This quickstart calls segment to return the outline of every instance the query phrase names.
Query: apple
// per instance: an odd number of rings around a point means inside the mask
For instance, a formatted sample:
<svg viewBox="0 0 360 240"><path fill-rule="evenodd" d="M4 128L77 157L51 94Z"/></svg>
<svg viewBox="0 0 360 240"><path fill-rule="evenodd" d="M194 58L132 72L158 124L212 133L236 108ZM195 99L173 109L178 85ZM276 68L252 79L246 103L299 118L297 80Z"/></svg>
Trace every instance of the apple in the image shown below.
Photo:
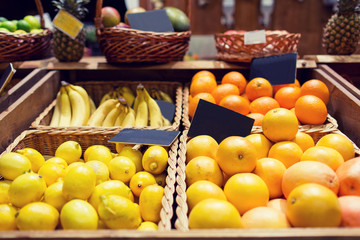
<svg viewBox="0 0 360 240"><path fill-rule="evenodd" d="M111 27L115 26L120 23L121 18L119 12L115 8L108 6L104 7L103 7L101 11L102 21L104 27Z"/></svg>

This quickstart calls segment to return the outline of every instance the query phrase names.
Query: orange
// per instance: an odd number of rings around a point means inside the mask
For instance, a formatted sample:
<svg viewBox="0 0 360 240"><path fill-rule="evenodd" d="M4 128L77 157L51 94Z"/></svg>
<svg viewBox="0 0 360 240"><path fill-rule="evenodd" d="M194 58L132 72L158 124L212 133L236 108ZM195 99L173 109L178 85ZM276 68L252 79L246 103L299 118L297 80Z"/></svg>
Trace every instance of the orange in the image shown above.
<svg viewBox="0 0 360 240"><path fill-rule="evenodd" d="M269 111L264 117L262 122L262 126L263 134L270 140L274 142L285 141L289 141L295 138L296 134L298 130L298 121L296 117L290 110L283 108L278 108Z"/></svg>
<svg viewBox="0 0 360 240"><path fill-rule="evenodd" d="M210 93L217 87L216 79L213 77L206 75L204 76L200 76L196 78L193 78L193 79L190 85L190 95L194 97L195 96L199 93L205 92Z"/></svg>
<svg viewBox="0 0 360 240"><path fill-rule="evenodd" d="M258 160L255 168L254 173L260 177L266 184L269 190L269 195L270 199L275 198L281 197L283 195L282 192L281 186L282 180L283 175L286 169L285 165L281 162L278 160L271 158L263 158Z"/></svg>
<svg viewBox="0 0 360 240"><path fill-rule="evenodd" d="M215 104L215 100L213 96L209 93L200 93L193 97L189 103L189 108L188 113L191 118L194 116L196 109L200 99L202 99Z"/></svg>
<svg viewBox="0 0 360 240"><path fill-rule="evenodd" d="M246 87L245 91L248 98L251 101L255 100L257 98L265 96L270 97L274 96L273 95L273 92L272 87L269 81L264 78L259 77L251 80L246 86Z"/></svg>
<svg viewBox="0 0 360 240"><path fill-rule="evenodd" d="M246 116L252 118L255 120L253 126L260 126L262 125L262 121L264 117L264 115L260 113L251 113Z"/></svg>
<svg viewBox="0 0 360 240"><path fill-rule="evenodd" d="M313 139L309 134L299 131L298 131L294 139L290 140L298 144L304 153L308 148L315 146L314 140Z"/></svg>
<svg viewBox="0 0 360 240"><path fill-rule="evenodd" d="M316 144L316 146L324 146L332 148L338 151L343 157L345 161L346 161L355 157L355 151L353 143L345 136L341 134L336 133L333 133L322 136Z"/></svg>
<svg viewBox="0 0 360 240"><path fill-rule="evenodd" d="M214 74L211 72L207 70L202 70L198 72L193 75L192 80L193 81L195 81L197 78L205 76L208 76L214 79L216 79Z"/></svg>
<svg viewBox="0 0 360 240"><path fill-rule="evenodd" d="M274 98L270 97L261 97L256 99L250 103L250 112L253 113L260 113L264 115L269 111L273 109L281 107L280 106L279 104Z"/></svg>
<svg viewBox="0 0 360 240"><path fill-rule="evenodd" d="M344 227L360 227L360 196L342 196L338 198L340 204L342 216L341 222L341 226Z"/></svg>
<svg viewBox="0 0 360 240"><path fill-rule="evenodd" d="M221 84L228 83L230 83L236 85L239 89L240 94L244 93L247 82L246 78L239 72L235 71L231 71L224 75L222 79Z"/></svg>
<svg viewBox="0 0 360 240"><path fill-rule="evenodd" d="M300 160L301 161L318 161L326 164L330 167L335 171L340 165L344 163L344 160L342 156L339 152L334 149L328 147L320 146L315 146L306 150L303 154Z"/></svg>
<svg viewBox="0 0 360 240"><path fill-rule="evenodd" d="M295 83L285 84L279 85L275 85L271 86L273 87L274 94L280 89L284 87L300 87L300 83L296 78L294 82Z"/></svg>
<svg viewBox="0 0 360 240"><path fill-rule="evenodd" d="M227 83L223 84L221 84L216 87L211 93L213 96L215 100L216 104L219 104L222 99L226 96L233 95L239 95L239 90L237 86L233 84Z"/></svg>
<svg viewBox="0 0 360 240"><path fill-rule="evenodd" d="M282 142L278 142L271 147L269 151L268 156L270 158L274 158L282 162L285 166L287 168L300 161L301 157L303 153L302 149L295 143L291 141L280 141Z"/></svg>
<svg viewBox="0 0 360 240"><path fill-rule="evenodd" d="M240 95L241 96L245 98L250 102L250 101L245 92Z"/></svg>
<svg viewBox="0 0 360 240"><path fill-rule="evenodd" d="M277 198L269 200L269 203L268 201L267 207L271 207L276 209L282 212L286 215L286 208L287 202L285 198Z"/></svg>
<svg viewBox="0 0 360 240"><path fill-rule="evenodd" d="M328 88L325 83L324 83L320 80L316 79L312 79L305 82L301 87L301 96L309 95L313 95L319 97L325 104L326 105L328 103L329 99L329 92Z"/></svg>
<svg viewBox="0 0 360 240"><path fill-rule="evenodd" d="M219 144L215 159L217 163L218 163L220 167L226 174L231 175L242 172L251 172L255 168L257 157L257 153L256 148L252 142L247 139L243 137L237 136L231 136L226 138Z"/></svg>
<svg viewBox="0 0 360 240"><path fill-rule="evenodd" d="M286 215L282 212L276 209L269 207L257 207L245 212L241 219L242 224L244 229L253 228L287 228L291 227L287 219Z"/></svg>
<svg viewBox="0 0 360 240"><path fill-rule="evenodd" d="M295 104L297 100L301 95L301 91L299 87L283 87L277 91L274 97L277 102L279 103L280 107L286 108L289 109L294 108Z"/></svg>
<svg viewBox="0 0 360 240"><path fill-rule="evenodd" d="M294 227L338 227L341 222L341 210L339 201L336 195L332 191L325 187L319 184L313 183L309 183L298 186L294 189L290 194L287 200L287 215L290 222Z"/></svg>
<svg viewBox="0 0 360 240"><path fill-rule="evenodd" d="M207 180L212 182L220 187L223 185L223 175L219 166L215 160L209 157L204 156L200 156L191 160L186 166L185 170L186 180L187 186L190 186L197 181L202 180Z"/></svg>
<svg viewBox="0 0 360 240"><path fill-rule="evenodd" d="M314 161L301 161L288 168L284 173L282 183L282 190L285 197L288 198L289 194L294 188L302 184L309 183L316 183L324 186L328 188L337 194L339 190L339 179L334 171L330 167L323 163Z"/></svg>
<svg viewBox="0 0 360 240"><path fill-rule="evenodd" d="M258 159L267 157L268 155L268 153L272 145L272 142L267 139L263 134L256 133L246 136L245 138L249 140L253 143L256 148Z"/></svg>
<svg viewBox="0 0 360 240"><path fill-rule="evenodd" d="M248 114L250 110L249 109L250 105L248 100L245 98L238 95L227 95L229 96L225 96L220 102L219 105L244 115L246 115Z"/></svg>
<svg viewBox="0 0 360 240"><path fill-rule="evenodd" d="M207 156L213 158L215 158L216 153L218 146L218 144L215 139L208 135L199 135L193 138L192 138L187 142L186 147L186 163L187 163L194 158L200 156Z"/></svg>
<svg viewBox="0 0 360 240"><path fill-rule="evenodd" d="M338 176L340 183L340 187L339 194L340 196L349 195L356 195L360 196L360 158L359 157L355 158L354 158L347 161L339 167L336 171L336 175Z"/></svg>
<svg viewBox="0 0 360 240"><path fill-rule="evenodd" d="M299 98L298 99L295 104L295 113L299 121L303 124L310 124L315 125L322 124L326 121L327 117L327 108L324 102L319 98L313 95L306 95Z"/></svg>
<svg viewBox="0 0 360 240"><path fill-rule="evenodd" d="M269 200L269 191L265 182L258 176L252 173L238 173L229 178L224 187L224 192L226 197L228 201L234 205L238 210L241 215L251 209L256 207L265 206Z"/></svg>

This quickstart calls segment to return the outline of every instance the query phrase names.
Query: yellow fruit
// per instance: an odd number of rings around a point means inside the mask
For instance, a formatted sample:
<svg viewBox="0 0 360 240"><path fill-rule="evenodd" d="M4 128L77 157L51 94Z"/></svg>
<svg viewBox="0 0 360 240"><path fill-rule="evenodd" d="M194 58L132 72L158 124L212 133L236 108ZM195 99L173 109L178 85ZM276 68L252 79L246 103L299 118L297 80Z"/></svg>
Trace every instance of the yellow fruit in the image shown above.
<svg viewBox="0 0 360 240"><path fill-rule="evenodd" d="M46 183L44 179L39 175L35 173L28 173L21 175L14 180L11 184L9 190L9 195L10 203L16 207L20 208L24 206L29 203L34 202L40 201L46 189Z"/></svg>
<svg viewBox="0 0 360 240"><path fill-rule="evenodd" d="M276 209L268 207L257 207L245 212L241 219L243 227L244 228L288 228L291 226L290 225L285 214L282 212Z"/></svg>
<svg viewBox="0 0 360 240"><path fill-rule="evenodd" d="M47 159L45 163L51 163L49 162L59 164L61 166L62 166L65 170L68 166L67 162L63 159L59 157L54 157Z"/></svg>
<svg viewBox="0 0 360 240"><path fill-rule="evenodd" d="M92 145L85 150L84 155L84 161L86 162L94 160L100 161L108 165L110 161L113 157L109 148L103 145Z"/></svg>
<svg viewBox="0 0 360 240"><path fill-rule="evenodd" d="M198 203L203 200L206 199L212 198L222 200L226 200L226 197L222 189L217 185L209 181L203 180L201 180L194 183L186 189L187 203L190 211L197 203Z"/></svg>
<svg viewBox="0 0 360 240"><path fill-rule="evenodd" d="M119 153L119 156L124 156L130 158L134 163L136 167L136 172L142 171L143 170L142 161L142 157L143 155L141 151L139 150L132 149L132 146L129 146L127 145L123 147Z"/></svg>
<svg viewBox="0 0 360 240"><path fill-rule="evenodd" d="M25 156L21 154L12 152L8 153L5 153L0 159L0 175L9 180L13 180L20 175L31 170L31 163L29 159Z"/></svg>
<svg viewBox="0 0 360 240"><path fill-rule="evenodd" d="M186 166L185 170L186 178L186 183L188 187L197 181L202 180L206 180L210 181L214 183L220 187L223 185L223 175L219 166L217 162L213 159L209 157L204 156L200 156L191 160Z"/></svg>
<svg viewBox="0 0 360 240"><path fill-rule="evenodd" d="M319 140L316 144L316 146L323 146L335 149L336 150L343 156L344 160L345 161L346 161L355 157L355 151L354 146L350 140L345 136L340 134L332 133L334 134L328 134L319 139Z"/></svg>
<svg viewBox="0 0 360 240"><path fill-rule="evenodd" d="M32 168L31 166L33 172L37 173L40 167L45 163L45 159L41 153L36 150L32 148L25 148L15 151L25 156L30 160L31 164Z"/></svg>
<svg viewBox="0 0 360 240"><path fill-rule="evenodd" d="M64 170L66 171L65 174L71 170L72 168L80 166L84 166L86 164L83 162L74 162L70 164L69 164L67 168Z"/></svg>
<svg viewBox="0 0 360 240"><path fill-rule="evenodd" d="M215 158L216 153L218 145L218 144L215 139L208 135L199 135L189 140L186 145L186 163L187 163L194 158L200 156L206 156L211 158Z"/></svg>
<svg viewBox="0 0 360 240"><path fill-rule="evenodd" d="M270 149L268 156L269 158L273 158L278 160L282 162L285 166L287 168L300 161L301 157L303 153L301 148L295 143L291 141L282 141L274 144Z"/></svg>
<svg viewBox="0 0 360 240"><path fill-rule="evenodd" d="M101 201L98 210L99 215L103 222L111 229L137 229L142 221L141 218L140 211L138 205L134 203L127 198L121 196L115 195L105 195L101 197Z"/></svg>
<svg viewBox="0 0 360 240"><path fill-rule="evenodd" d="M51 185L45 190L44 197L44 202L49 204L54 207L60 212L60 211L65 203L67 202L62 193L63 184L63 180L59 180L59 181Z"/></svg>
<svg viewBox="0 0 360 240"><path fill-rule="evenodd" d="M164 188L156 184L152 185L150 185L144 188L140 195L139 200L139 204L141 216L143 220L152 222L157 223L160 221L160 212L162 208L162 200L164 193Z"/></svg>
<svg viewBox="0 0 360 240"><path fill-rule="evenodd" d="M16 225L16 221L15 217L17 212L16 208L8 204L0 204L0 231L5 231L16 230L17 226Z"/></svg>
<svg viewBox="0 0 360 240"><path fill-rule="evenodd" d="M139 172L138 172L131 178L129 186L133 194L138 197L140 196L141 192L145 187L156 183L155 177L152 174L145 171L141 171Z"/></svg>
<svg viewBox="0 0 360 240"><path fill-rule="evenodd" d="M115 145L116 143L116 152L119 154L121 151L126 145L125 144L116 142Z"/></svg>
<svg viewBox="0 0 360 240"><path fill-rule="evenodd" d="M87 162L84 164L92 168L96 175L96 185L109 180L109 175L110 175L108 167L106 164L100 161L94 160L92 160Z"/></svg>
<svg viewBox="0 0 360 240"><path fill-rule="evenodd" d="M83 200L77 199L73 199L66 203L63 207L60 213L60 219L61 225L64 230L72 229L81 230L94 230L98 228L98 222L99 218L97 213L95 209L87 202Z"/></svg>
<svg viewBox="0 0 360 240"><path fill-rule="evenodd" d="M59 157L64 159L67 163L68 165L74 162L75 162L79 161L82 154L82 149L79 143L78 143L74 141L66 141L59 145L55 152L55 157Z"/></svg>
<svg viewBox="0 0 360 240"><path fill-rule="evenodd" d="M230 203L226 201L217 199L205 199L198 203L191 211L189 215L189 229L211 229L234 228L242 228L241 222L241 218L239 213L235 207Z"/></svg>
<svg viewBox="0 0 360 240"><path fill-rule="evenodd" d="M314 140L313 139L309 134L302 132L298 131L294 139L290 140L298 144L304 153L308 148L315 146Z"/></svg>
<svg viewBox="0 0 360 240"><path fill-rule="evenodd" d="M167 151L166 151L164 147L156 145L154 145L146 149L142 158L142 165L145 171L147 171L153 174L159 174L165 171L167 164L169 156Z"/></svg>
<svg viewBox="0 0 360 240"><path fill-rule="evenodd" d="M58 181L59 178L63 178L65 175L65 169L60 165L55 163L49 162L47 162L39 169L38 174L43 177L48 187L49 186Z"/></svg>
<svg viewBox="0 0 360 240"><path fill-rule="evenodd" d="M326 164L335 171L340 165L344 163L344 160L342 156L339 152L332 148L321 146L316 146L308 149L304 152L300 160L301 161L318 161Z"/></svg>
<svg viewBox="0 0 360 240"><path fill-rule="evenodd" d="M329 189L321 185L313 183L307 183L299 186L293 189L287 199L287 215L290 222L294 227L338 227L341 222L341 213L340 204L336 195Z"/></svg>
<svg viewBox="0 0 360 240"><path fill-rule="evenodd" d="M137 229L137 230L142 231L156 231L158 228L157 224L153 223L154 222L144 221L146 222L142 222L138 228Z"/></svg>
<svg viewBox="0 0 360 240"><path fill-rule="evenodd" d="M113 180L119 180L125 183L128 183L132 177L133 177L136 172L136 166L130 158L123 156L119 156L114 158L110 161L108 167L109 165L110 178Z"/></svg>
<svg viewBox="0 0 360 240"><path fill-rule="evenodd" d="M240 214L244 214L247 211L253 208L261 206L265 206L269 200L269 191L265 182L258 176L252 173L240 173L232 176L227 182L224 187L224 192L226 197L229 202L233 204L238 210Z"/></svg>
<svg viewBox="0 0 360 240"><path fill-rule="evenodd" d="M84 200L88 199L91 195L95 188L96 180L96 176L94 172L91 167L88 166L84 165L77 166L72 168L65 174L63 186L63 195L68 201L72 199L80 199Z"/></svg>
<svg viewBox="0 0 360 240"><path fill-rule="evenodd" d="M284 198L276 198L272 199L268 202L267 207L270 207L278 210L282 212L286 215L288 214L286 214L287 200Z"/></svg>
<svg viewBox="0 0 360 240"><path fill-rule="evenodd" d="M271 141L266 138L263 134L251 134L245 137L245 138L252 142L256 149L258 157L257 157L258 159L262 158L266 158L268 155L268 153L272 145Z"/></svg>
<svg viewBox="0 0 360 240"><path fill-rule="evenodd" d="M165 172L162 173L157 175L152 175L155 177L156 183L160 186L165 187L166 185L166 181L167 173Z"/></svg>
<svg viewBox="0 0 360 240"><path fill-rule="evenodd" d="M17 227L21 230L55 230L59 220L59 212L52 206L46 203L40 202L34 202L28 204L20 209L19 213L16 218Z"/></svg>
<svg viewBox="0 0 360 240"><path fill-rule="evenodd" d="M8 180L0 180L0 204L8 203L10 202L9 197L8 191L10 187L10 185L12 181Z"/></svg>

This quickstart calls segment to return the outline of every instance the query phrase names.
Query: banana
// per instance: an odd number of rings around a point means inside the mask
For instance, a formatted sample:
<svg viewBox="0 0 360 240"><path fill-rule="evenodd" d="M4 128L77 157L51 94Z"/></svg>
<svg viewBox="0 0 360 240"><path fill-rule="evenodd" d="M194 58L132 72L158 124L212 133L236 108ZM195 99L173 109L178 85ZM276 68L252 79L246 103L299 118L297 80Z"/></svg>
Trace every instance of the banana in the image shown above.
<svg viewBox="0 0 360 240"><path fill-rule="evenodd" d="M102 124L103 127L111 127L115 126L115 122L118 116L121 113L120 104L119 102L106 116Z"/></svg>
<svg viewBox="0 0 360 240"><path fill-rule="evenodd" d="M116 99L108 99L102 104L98 107L89 119L87 125L90 126L102 126L102 124L105 118L110 111L115 107L118 102L118 100Z"/></svg>
<svg viewBox="0 0 360 240"><path fill-rule="evenodd" d="M168 119L163 116L162 117L163 126L171 126L172 124Z"/></svg>
<svg viewBox="0 0 360 240"><path fill-rule="evenodd" d="M89 96L90 106L90 114L89 119L91 115L95 112L96 108L95 104L92 98Z"/></svg>
<svg viewBox="0 0 360 240"><path fill-rule="evenodd" d="M137 95L134 100L133 107L134 111L137 112L138 105L139 103L139 99L140 99L138 95Z"/></svg>
<svg viewBox="0 0 360 240"><path fill-rule="evenodd" d="M142 85L137 87L137 97L139 98L138 103L136 114L135 123L135 127L141 127L148 126L148 119L149 115L147 102L145 101L144 94L144 88Z"/></svg>
<svg viewBox="0 0 360 240"><path fill-rule="evenodd" d="M83 87L75 85L69 85L70 87L71 88L79 93L85 103L85 120L83 124L81 125L86 125L87 122L90 116L90 103L89 96L87 92Z"/></svg>
<svg viewBox="0 0 360 240"><path fill-rule="evenodd" d="M120 103L120 107L121 111L116 120L114 126L121 126L122 123L126 116L128 112L128 106L127 101L123 98L119 98Z"/></svg>
<svg viewBox="0 0 360 240"><path fill-rule="evenodd" d="M158 90L158 92L160 96L161 100L168 101L166 102L174 103L174 102L168 93L165 92L161 90Z"/></svg>
<svg viewBox="0 0 360 240"><path fill-rule="evenodd" d="M125 98L129 105L130 106L132 106L133 102L134 102L135 96L131 89L129 87L125 86L120 86L122 87L118 87L117 90L121 95L124 99Z"/></svg>
<svg viewBox="0 0 360 240"><path fill-rule="evenodd" d="M61 99L61 106L60 117L58 126L62 127L65 126L70 126L71 119L72 115L70 101L69 96L65 87L66 86L62 86L60 89Z"/></svg>
<svg viewBox="0 0 360 240"><path fill-rule="evenodd" d="M79 92L78 92L71 87L71 85L67 85L66 88L68 92L69 97L71 106L72 114L70 125L71 126L83 126L85 122L86 123L88 119L87 118L86 104ZM90 109L88 109L89 113Z"/></svg>
<svg viewBox="0 0 360 240"><path fill-rule="evenodd" d="M61 111L61 93L60 90L57 94L56 102L53 113L52 118L50 124L51 127L57 127L59 123Z"/></svg>
<svg viewBox="0 0 360 240"><path fill-rule="evenodd" d="M150 126L155 127L162 127L163 125L162 115L161 110L159 106L156 101L152 98L151 97L145 88L143 88L143 95L148 107L149 114Z"/></svg>
<svg viewBox="0 0 360 240"><path fill-rule="evenodd" d="M112 95L111 97L111 92L107 92L109 93L104 94L100 102L99 106L107 100L109 99L113 99Z"/></svg>
<svg viewBox="0 0 360 240"><path fill-rule="evenodd" d="M125 128L130 127L134 127L135 125L135 111L131 108L129 106L128 112L123 121L121 125L121 126Z"/></svg>

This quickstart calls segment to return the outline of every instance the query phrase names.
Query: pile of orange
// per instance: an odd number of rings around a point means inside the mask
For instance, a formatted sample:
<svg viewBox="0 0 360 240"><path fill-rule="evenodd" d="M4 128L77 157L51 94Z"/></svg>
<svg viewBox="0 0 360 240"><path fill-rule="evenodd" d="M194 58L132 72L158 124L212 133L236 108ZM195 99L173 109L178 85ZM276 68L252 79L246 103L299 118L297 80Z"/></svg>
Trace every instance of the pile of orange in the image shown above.
<svg viewBox="0 0 360 240"><path fill-rule="evenodd" d="M300 124L323 124L327 118L327 104L329 100L329 91L326 85L321 80L315 79L308 80L302 86L296 78L294 83L281 85L271 85L267 79L259 77L252 79L249 82L240 72L232 71L225 74L222 78L219 84L214 74L207 70L203 70L196 73L192 78L190 86L189 105L189 117L192 118L195 112L199 99L202 99L214 103L255 119L254 126L260 126L264 116L269 110L281 107L291 110L295 113Z"/></svg>

